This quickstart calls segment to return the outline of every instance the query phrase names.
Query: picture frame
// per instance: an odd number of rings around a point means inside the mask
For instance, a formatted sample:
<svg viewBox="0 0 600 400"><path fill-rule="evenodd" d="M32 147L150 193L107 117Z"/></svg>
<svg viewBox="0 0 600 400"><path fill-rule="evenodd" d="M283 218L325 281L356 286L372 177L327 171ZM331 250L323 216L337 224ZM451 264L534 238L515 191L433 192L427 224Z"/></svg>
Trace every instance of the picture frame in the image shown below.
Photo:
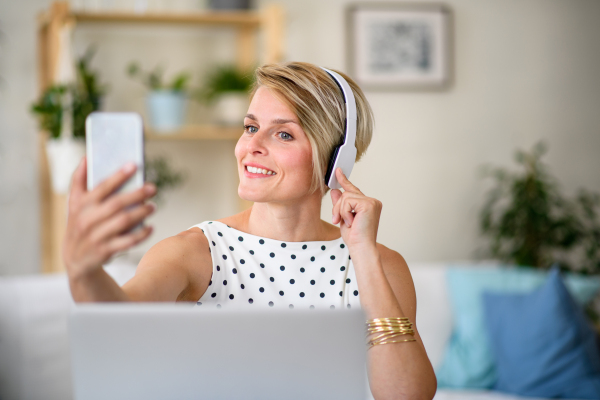
<svg viewBox="0 0 600 400"><path fill-rule="evenodd" d="M391 91L429 90L438 91L448 89L452 82L452 13L448 6L442 3L355 3L348 6L346 10L347 72L364 90Z"/></svg>

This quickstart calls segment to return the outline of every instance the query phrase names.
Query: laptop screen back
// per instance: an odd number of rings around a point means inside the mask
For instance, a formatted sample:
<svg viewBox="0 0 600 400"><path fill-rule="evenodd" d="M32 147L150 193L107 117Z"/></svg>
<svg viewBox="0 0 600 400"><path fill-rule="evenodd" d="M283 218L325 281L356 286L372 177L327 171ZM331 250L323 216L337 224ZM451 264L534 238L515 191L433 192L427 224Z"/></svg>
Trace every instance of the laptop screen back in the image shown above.
<svg viewBox="0 0 600 400"><path fill-rule="evenodd" d="M366 356L364 314L359 310L328 311L306 310L240 312L220 310L202 310L179 304L141 304L94 304L77 306L71 315L70 330L74 391L76 400L109 399L278 399L367 399L365 360Z"/></svg>

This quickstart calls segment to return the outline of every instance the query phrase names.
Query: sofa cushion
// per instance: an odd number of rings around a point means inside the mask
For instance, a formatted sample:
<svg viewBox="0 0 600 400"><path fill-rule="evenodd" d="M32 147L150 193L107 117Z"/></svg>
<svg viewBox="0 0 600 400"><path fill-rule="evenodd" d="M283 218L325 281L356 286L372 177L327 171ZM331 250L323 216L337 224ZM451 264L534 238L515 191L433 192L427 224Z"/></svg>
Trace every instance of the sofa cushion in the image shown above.
<svg viewBox="0 0 600 400"><path fill-rule="evenodd" d="M442 362L436 371L439 387L484 389L492 387L496 381L494 362L484 324L483 307L481 296L485 290L508 293L527 293L542 285L547 275L547 271L528 268L494 266L476 267L455 267L447 269L447 277L449 293L454 316L454 328ZM600 277L585 277L573 274L566 274L567 286L579 304L585 304L593 298L600 287Z"/></svg>
<svg viewBox="0 0 600 400"><path fill-rule="evenodd" d="M415 264L409 266L415 288L417 301L417 309L416 326L430 360L434 368L440 364L452 330L452 311L449 304L449 298L446 281L446 265L441 264Z"/></svg>
<svg viewBox="0 0 600 400"><path fill-rule="evenodd" d="M497 373L497 381L494 388L501 391L526 396L561 398L600 399L600 353L597 345L595 332L588 322L581 307L575 302L562 281L559 271L556 269L551 271L545 285L528 294L502 294L485 292L483 296L486 322Z"/></svg>

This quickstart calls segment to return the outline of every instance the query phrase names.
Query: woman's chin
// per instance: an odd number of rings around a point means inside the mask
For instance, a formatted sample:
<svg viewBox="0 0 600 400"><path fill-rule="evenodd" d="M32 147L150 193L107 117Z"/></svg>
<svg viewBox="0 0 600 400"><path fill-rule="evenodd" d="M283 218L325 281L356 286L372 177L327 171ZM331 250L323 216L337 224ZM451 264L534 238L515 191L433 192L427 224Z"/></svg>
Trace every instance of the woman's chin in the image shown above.
<svg viewBox="0 0 600 400"><path fill-rule="evenodd" d="M251 202L263 202L268 201L264 193L257 193L256 190L249 190L245 188L239 187L238 188L238 196L242 199Z"/></svg>

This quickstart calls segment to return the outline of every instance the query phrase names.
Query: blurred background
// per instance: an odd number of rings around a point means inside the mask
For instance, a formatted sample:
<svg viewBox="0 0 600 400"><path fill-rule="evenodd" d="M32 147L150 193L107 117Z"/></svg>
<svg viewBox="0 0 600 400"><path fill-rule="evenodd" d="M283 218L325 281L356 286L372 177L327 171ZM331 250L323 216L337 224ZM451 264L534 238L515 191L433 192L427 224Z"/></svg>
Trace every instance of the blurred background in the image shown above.
<svg viewBox="0 0 600 400"><path fill-rule="evenodd" d="M384 202L378 241L401 253L409 262L472 260L481 244L478 218L489 184L480 176L481 165L490 164L512 168L515 149L528 150L541 139L549 148L544 160L566 195L574 194L579 187L600 191L600 80L596 78L600 67L599 26L600 3L593 0L550 0L500 1L453 0L445 2L452 14L451 83L441 90L364 90L375 112L376 128L371 146L363 160L353 169L352 180L363 192ZM0 1L0 275L38 273L41 267L41 248L38 126L30 107L41 95L36 38L38 13L50 10L51 0L15 1ZM190 72L189 86L199 87L211 67L235 61L235 35L227 27L157 24L120 24L108 23L78 23L73 34L73 57L82 57L90 46L96 46L89 65L106 89L101 108L107 111L137 111L148 117L145 105L146 86L127 75L128 64L136 60L145 71L162 64L166 81L181 71ZM239 212L233 140L179 141L147 141L147 156L165 156L173 170L184 173L186 180L167 193L157 213L148 221L156 227L151 238L129 253L137 260L155 243L205 220L213 220ZM347 1L262 1L252 4L258 11L273 3L280 5L284 14L281 60L298 60L346 71L350 40L347 33ZM119 7L161 12L202 9L208 6L203 1L141 2L81 1L71 3L71 10L99 10ZM211 114L202 103L190 101L185 121L198 123L207 122ZM328 195L323 200L322 218L330 222L331 202Z"/></svg>
<svg viewBox="0 0 600 400"><path fill-rule="evenodd" d="M303 0L76 0L69 2L0 0L0 375L0 396L4 399L72 399L67 321L72 302L60 252L66 217L67 190L72 169L83 156L84 118L93 110L139 112L145 120L146 177L159 186L158 210L147 222L155 227L152 237L104 266L119 285L131 277L139 260L152 245L201 222L230 216L251 205L237 197L238 179L234 148L241 133L253 67L269 61L304 61L346 72L362 86L375 114L375 130L369 150L353 171L350 180L366 194L384 203L377 241L404 255L411 270L419 306L416 323L441 388L477 390L471 394L439 391L435 400L501 398L478 391L491 389L538 398L600 398L600 352L595 341L600 330L600 101L600 2L596 0L447 0L442 3L389 1ZM558 274L546 272L552 264L573 272L564 276L567 292ZM330 195L323 199L322 219L331 222Z"/></svg>

